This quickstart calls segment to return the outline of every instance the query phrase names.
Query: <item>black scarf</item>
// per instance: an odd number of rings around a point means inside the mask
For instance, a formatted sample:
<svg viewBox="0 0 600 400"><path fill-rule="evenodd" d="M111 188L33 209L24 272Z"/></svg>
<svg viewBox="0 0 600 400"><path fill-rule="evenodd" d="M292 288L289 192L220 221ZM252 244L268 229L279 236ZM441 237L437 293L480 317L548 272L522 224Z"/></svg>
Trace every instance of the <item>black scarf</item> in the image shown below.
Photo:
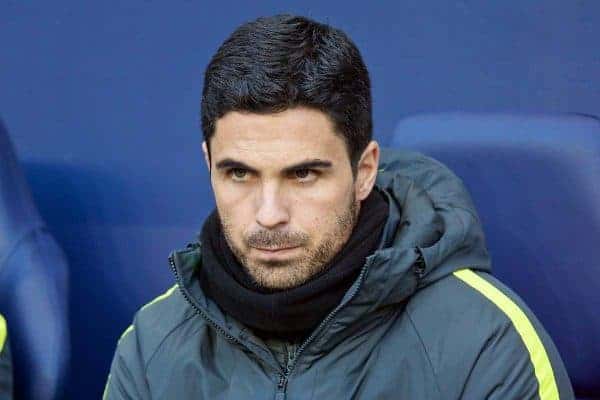
<svg viewBox="0 0 600 400"><path fill-rule="evenodd" d="M389 209L385 196L375 187L370 194L361 204L358 220L350 237L341 250L336 254L323 271L301 285L293 288L276 291L259 287L231 251L222 232L220 220L216 208L209 216L203 225L200 238L202 245L202 266L197 271L198 280L205 294L216 302L223 311L249 327L260 337L275 336L291 340L298 340L309 335L316 326L341 300L347 290L358 276L367 256L373 253L379 243Z"/></svg>

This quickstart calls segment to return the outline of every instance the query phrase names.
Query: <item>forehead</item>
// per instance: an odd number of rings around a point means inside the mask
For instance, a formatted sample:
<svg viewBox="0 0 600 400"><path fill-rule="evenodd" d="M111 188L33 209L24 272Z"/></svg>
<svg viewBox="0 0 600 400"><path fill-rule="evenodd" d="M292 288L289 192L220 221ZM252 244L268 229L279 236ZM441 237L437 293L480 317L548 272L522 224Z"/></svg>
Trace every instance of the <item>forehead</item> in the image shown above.
<svg viewBox="0 0 600 400"><path fill-rule="evenodd" d="M292 164L296 161L311 158L317 158L340 162L348 158L344 141L340 136L335 133L334 126L327 114L318 110L301 107L296 107L279 113L263 114L236 112L230 112L216 122L215 133L211 140L211 157L217 160L224 158L231 158L260 165L271 166Z"/></svg>

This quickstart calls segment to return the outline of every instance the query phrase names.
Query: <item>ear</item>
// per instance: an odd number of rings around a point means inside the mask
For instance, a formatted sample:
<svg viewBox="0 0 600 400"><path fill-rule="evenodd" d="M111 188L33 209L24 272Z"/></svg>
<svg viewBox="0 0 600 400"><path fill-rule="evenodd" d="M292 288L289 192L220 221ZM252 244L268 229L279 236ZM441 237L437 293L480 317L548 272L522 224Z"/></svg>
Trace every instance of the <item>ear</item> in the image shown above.
<svg viewBox="0 0 600 400"><path fill-rule="evenodd" d="M208 169L210 175L211 170L210 159L207 146L206 141L203 141L202 144L202 148L204 156L205 161Z"/></svg>
<svg viewBox="0 0 600 400"><path fill-rule="evenodd" d="M376 141L372 140L367 146L363 152L357 166L357 173L355 185L356 195L356 199L360 201L364 200L370 193L375 183L378 170L380 152L378 143Z"/></svg>

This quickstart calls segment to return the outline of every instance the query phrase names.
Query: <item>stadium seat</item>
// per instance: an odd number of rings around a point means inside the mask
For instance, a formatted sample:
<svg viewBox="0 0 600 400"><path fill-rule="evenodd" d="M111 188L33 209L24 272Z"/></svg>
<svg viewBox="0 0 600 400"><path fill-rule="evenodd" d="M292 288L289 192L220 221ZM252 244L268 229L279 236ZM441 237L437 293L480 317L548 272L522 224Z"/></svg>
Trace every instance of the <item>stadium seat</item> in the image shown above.
<svg viewBox="0 0 600 400"><path fill-rule="evenodd" d="M61 392L69 357L69 336L67 307L68 285L68 274L66 258L41 219L32 198L27 182L14 153L8 133L0 119L0 312L6 316L10 330L10 342L15 372L15 399L25 399L46 400L63 398Z"/></svg>
<svg viewBox="0 0 600 400"><path fill-rule="evenodd" d="M542 322L557 346L565 363L578 399L600 398L600 121L594 117L576 114L544 115L475 114L454 112L411 116L400 121L393 132L389 145L421 152L443 162L461 178L469 190L479 211L491 256L494 273L522 297Z"/></svg>

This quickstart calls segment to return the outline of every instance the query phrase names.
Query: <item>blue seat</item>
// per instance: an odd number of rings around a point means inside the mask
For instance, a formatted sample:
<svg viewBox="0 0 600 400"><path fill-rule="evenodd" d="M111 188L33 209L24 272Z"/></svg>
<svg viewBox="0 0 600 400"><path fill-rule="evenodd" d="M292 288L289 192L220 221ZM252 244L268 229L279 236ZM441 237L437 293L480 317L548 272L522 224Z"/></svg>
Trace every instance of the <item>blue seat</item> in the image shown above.
<svg viewBox="0 0 600 400"><path fill-rule="evenodd" d="M61 390L69 357L69 337L67 311L68 281L66 258L39 216L23 173L13 151L6 129L0 120L0 313L5 315L10 331L11 349L15 372L15 398L45 400L62 398Z"/></svg>
<svg viewBox="0 0 600 400"><path fill-rule="evenodd" d="M557 346L565 363L578 398L600 398L600 120L582 115L518 115L496 114L442 113L414 116L401 120L394 131L389 145L422 152L446 164L465 182L479 211L493 263L494 273L522 297L542 322Z"/></svg>

